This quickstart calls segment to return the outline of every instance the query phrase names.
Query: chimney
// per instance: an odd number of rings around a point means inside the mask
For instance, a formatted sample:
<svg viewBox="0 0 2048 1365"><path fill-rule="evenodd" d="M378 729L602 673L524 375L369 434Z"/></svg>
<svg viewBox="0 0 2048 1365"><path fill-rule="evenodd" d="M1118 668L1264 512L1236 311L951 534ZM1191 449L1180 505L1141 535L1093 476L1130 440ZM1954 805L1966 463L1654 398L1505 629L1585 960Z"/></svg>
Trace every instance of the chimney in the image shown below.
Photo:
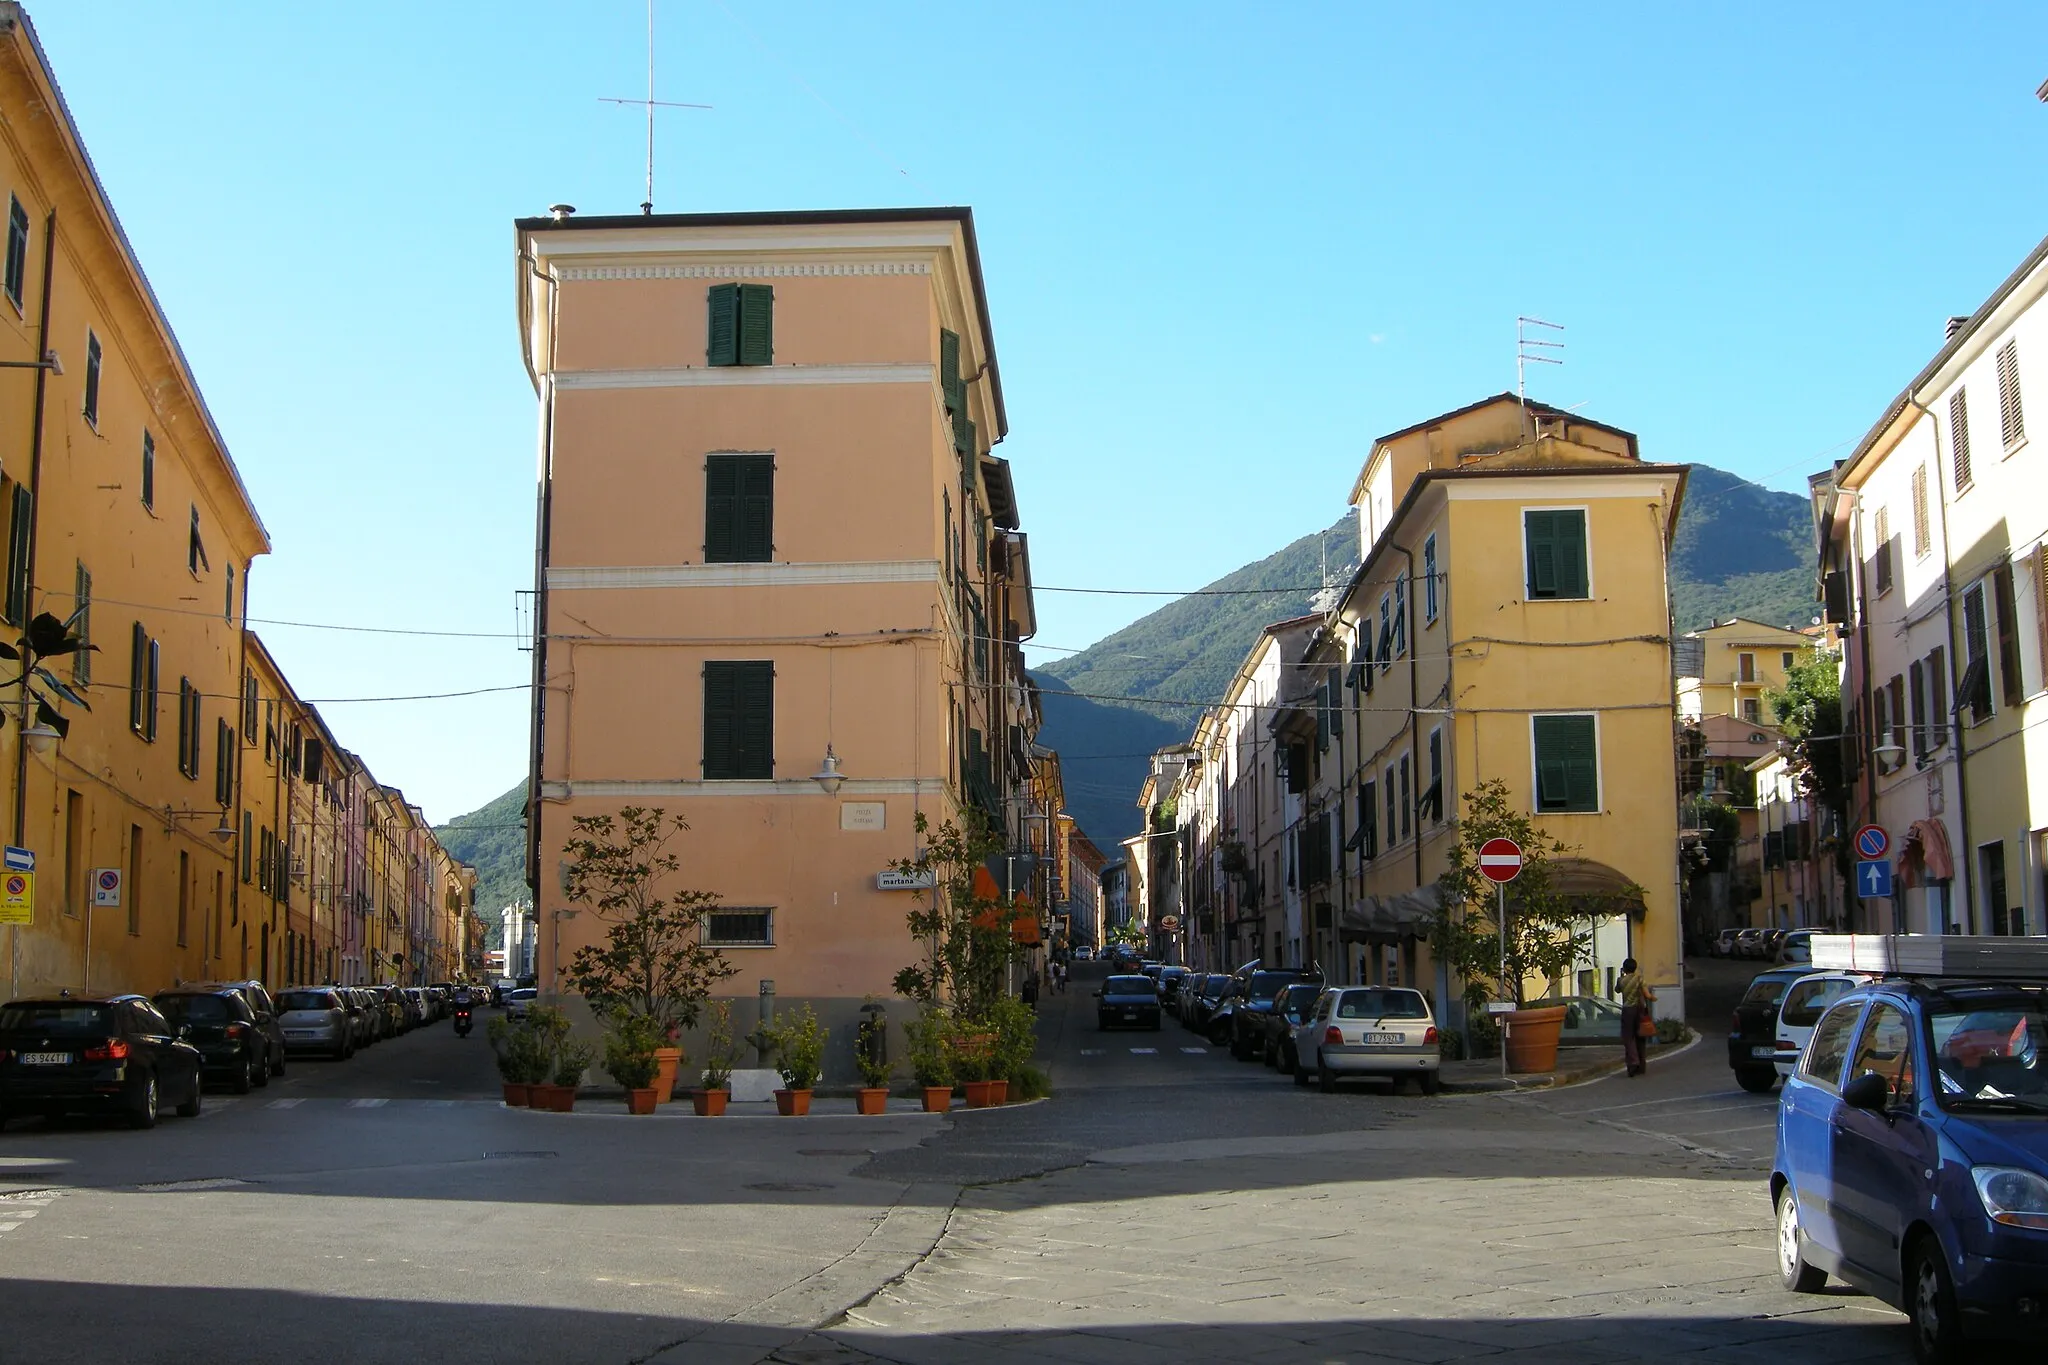
<svg viewBox="0 0 2048 1365"><path fill-rule="evenodd" d="M1951 316L1946 321L1944 334L1945 340L1952 340L1970 320L1968 316Z"/></svg>
<svg viewBox="0 0 2048 1365"><path fill-rule="evenodd" d="M557 221L566 220L574 214L575 210L574 206L564 203L557 203L549 206L549 213Z"/></svg>

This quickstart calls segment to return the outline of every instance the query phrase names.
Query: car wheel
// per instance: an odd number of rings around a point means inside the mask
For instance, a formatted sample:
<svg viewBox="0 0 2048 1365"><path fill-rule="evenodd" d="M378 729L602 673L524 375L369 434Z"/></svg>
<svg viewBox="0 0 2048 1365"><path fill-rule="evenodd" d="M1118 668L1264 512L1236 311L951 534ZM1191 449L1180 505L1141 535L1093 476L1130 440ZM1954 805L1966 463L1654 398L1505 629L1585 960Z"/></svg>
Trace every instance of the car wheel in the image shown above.
<svg viewBox="0 0 2048 1365"><path fill-rule="evenodd" d="M129 1127L136 1129L152 1129L157 1122L159 1096L157 1082L154 1072L145 1075L141 1089L131 1104L128 1116Z"/></svg>
<svg viewBox="0 0 2048 1365"><path fill-rule="evenodd" d="M267 1088L273 1073L273 1066L268 1057L267 1049L266 1056L255 1068L253 1079L254 1085L259 1088Z"/></svg>
<svg viewBox="0 0 2048 1365"><path fill-rule="evenodd" d="M1761 1094L1768 1093L1774 1088L1778 1079L1775 1069L1743 1069L1736 1072L1736 1078L1741 1088L1747 1092Z"/></svg>
<svg viewBox="0 0 2048 1365"><path fill-rule="evenodd" d="M201 1074L196 1067L192 1075L189 1094L186 1100L178 1105L175 1112L182 1118L197 1118L202 1110L202 1087Z"/></svg>
<svg viewBox="0 0 2048 1365"><path fill-rule="evenodd" d="M1435 1070L1425 1070L1419 1074L1419 1084L1422 1095L1431 1096L1438 1094L1441 1088L1441 1082L1440 1073Z"/></svg>
<svg viewBox="0 0 2048 1365"><path fill-rule="evenodd" d="M279 1049L272 1057L269 1069L269 1075L275 1077L282 1077L286 1074L287 1058L283 1050Z"/></svg>
<svg viewBox="0 0 2048 1365"><path fill-rule="evenodd" d="M254 1088L254 1073L256 1068L253 1060L245 1053L241 1060L240 1066L231 1083L231 1091L239 1096L249 1093Z"/></svg>
<svg viewBox="0 0 2048 1365"><path fill-rule="evenodd" d="M1231 1045L1231 1039L1228 1030L1223 1028L1216 1028L1209 1033L1209 1041L1213 1046L1226 1047Z"/></svg>
<svg viewBox="0 0 2048 1365"><path fill-rule="evenodd" d="M1804 1261L1804 1237L1799 1220L1796 1195L1788 1183L1780 1192L1777 1213L1777 1248L1781 1283L1791 1292L1813 1294L1824 1288L1827 1278L1826 1272Z"/></svg>
<svg viewBox="0 0 2048 1365"><path fill-rule="evenodd" d="M1948 1365L1962 1359L1963 1337L1960 1317L1939 1243L1932 1235L1923 1235L1915 1244L1908 1259L1905 1306L1909 1318L1915 1359L1923 1365Z"/></svg>
<svg viewBox="0 0 2048 1365"><path fill-rule="evenodd" d="M1301 1065L1298 1056L1292 1068L1292 1074L1296 1087L1306 1087L1310 1079L1310 1073Z"/></svg>
<svg viewBox="0 0 2048 1365"><path fill-rule="evenodd" d="M1335 1074L1327 1067L1319 1051L1317 1058L1317 1078L1319 1089L1324 1093L1330 1093L1334 1091L1335 1085Z"/></svg>
<svg viewBox="0 0 2048 1365"><path fill-rule="evenodd" d="M1299 1071L1298 1056L1290 1038L1281 1043L1276 1054L1276 1066L1284 1072L1294 1073Z"/></svg>

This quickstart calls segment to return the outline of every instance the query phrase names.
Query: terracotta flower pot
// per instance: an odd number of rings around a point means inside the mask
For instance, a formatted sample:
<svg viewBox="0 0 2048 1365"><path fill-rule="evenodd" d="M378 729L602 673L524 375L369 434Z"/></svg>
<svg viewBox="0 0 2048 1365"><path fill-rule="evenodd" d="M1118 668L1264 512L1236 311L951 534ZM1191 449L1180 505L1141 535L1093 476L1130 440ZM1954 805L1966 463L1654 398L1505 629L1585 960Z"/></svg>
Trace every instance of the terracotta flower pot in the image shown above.
<svg viewBox="0 0 2048 1365"><path fill-rule="evenodd" d="M963 1082L967 1105L971 1109L989 1107L993 1102L994 1088L997 1082L983 1080Z"/></svg>
<svg viewBox="0 0 2048 1365"><path fill-rule="evenodd" d="M528 1107L529 1101L531 1086L525 1083L502 1082L503 1102L509 1107Z"/></svg>
<svg viewBox="0 0 2048 1365"><path fill-rule="evenodd" d="M872 1088L863 1087L857 1091L857 1113L864 1115L880 1115L886 1112L889 1091L886 1087Z"/></svg>
<svg viewBox="0 0 2048 1365"><path fill-rule="evenodd" d="M655 1110L660 1093L658 1087L626 1090L626 1100L629 1113L636 1115L651 1115Z"/></svg>
<svg viewBox="0 0 2048 1365"><path fill-rule="evenodd" d="M1008 1082L1007 1078L991 1081L992 1089L991 1102L996 1105L1006 1104L1008 1099Z"/></svg>
<svg viewBox="0 0 2048 1365"><path fill-rule="evenodd" d="M693 1109L696 1115L703 1118L724 1115L730 1092L727 1088L699 1089L692 1092Z"/></svg>
<svg viewBox="0 0 2048 1365"><path fill-rule="evenodd" d="M775 1093L778 1114L782 1116L803 1116L808 1114L812 1092L808 1089L777 1089Z"/></svg>
<svg viewBox="0 0 2048 1365"><path fill-rule="evenodd" d="M1561 1027L1567 1010L1562 1005L1544 1008L1527 1008L1514 1011L1504 1016L1508 1029L1506 1045L1509 1071L1522 1074L1551 1072L1556 1067Z"/></svg>
<svg viewBox="0 0 2048 1365"><path fill-rule="evenodd" d="M663 1047L655 1050L654 1054L657 1064L657 1074L652 1088L656 1096L656 1103L667 1103L671 1101L682 1055L681 1048Z"/></svg>
<svg viewBox="0 0 2048 1365"><path fill-rule="evenodd" d="M949 1113L953 1087L949 1086L923 1086L923 1111L929 1113Z"/></svg>

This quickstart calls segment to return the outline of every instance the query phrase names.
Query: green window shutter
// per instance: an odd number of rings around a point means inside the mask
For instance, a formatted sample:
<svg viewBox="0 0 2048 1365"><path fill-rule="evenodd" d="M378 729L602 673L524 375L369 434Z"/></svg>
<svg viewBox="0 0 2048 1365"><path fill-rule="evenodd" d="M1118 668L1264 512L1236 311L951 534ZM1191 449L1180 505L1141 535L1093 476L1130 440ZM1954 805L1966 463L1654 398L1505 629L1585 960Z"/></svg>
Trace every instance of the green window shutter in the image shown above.
<svg viewBox="0 0 2048 1365"><path fill-rule="evenodd" d="M146 666L148 643L146 631L141 622L134 622L131 634L130 707L129 722L132 730L140 734L144 729L147 674Z"/></svg>
<svg viewBox="0 0 2048 1365"><path fill-rule="evenodd" d="M941 329L938 372L947 410L957 414L964 414L965 385L961 381L959 370L959 336L951 331Z"/></svg>
<svg viewBox="0 0 2048 1365"><path fill-rule="evenodd" d="M244 811L243 816L240 842L241 868L240 874L242 882L246 884L252 882L254 853L254 818L252 812Z"/></svg>
<svg viewBox="0 0 2048 1365"><path fill-rule="evenodd" d="M738 558L747 562L769 562L773 556L774 456L765 454L746 456L740 472L738 495Z"/></svg>
<svg viewBox="0 0 2048 1365"><path fill-rule="evenodd" d="M739 364L740 302L740 284L720 284L711 286L708 291L707 364L713 366L729 366Z"/></svg>
<svg viewBox="0 0 2048 1365"><path fill-rule="evenodd" d="M706 457L705 562L766 562L772 559L774 456L767 454L715 454Z"/></svg>
<svg viewBox="0 0 2048 1365"><path fill-rule="evenodd" d="M1318 752L1326 751L1329 746L1332 730L1330 697L1327 687L1318 686L1315 697L1317 725L1316 730L1316 743Z"/></svg>
<svg viewBox="0 0 2048 1365"><path fill-rule="evenodd" d="M1333 737L1341 737L1343 732L1342 695L1342 668L1333 665L1327 671L1326 693L1330 716L1329 726Z"/></svg>
<svg viewBox="0 0 2048 1365"><path fill-rule="evenodd" d="M1556 548L1552 538L1553 512L1526 512L1525 517L1525 538L1527 558L1527 596L1531 599L1548 599L1557 597L1557 569Z"/></svg>
<svg viewBox="0 0 2048 1365"><path fill-rule="evenodd" d="M703 668L704 710L703 774L706 779L719 779L729 775L734 765L735 680L728 664L707 662Z"/></svg>
<svg viewBox="0 0 2048 1365"><path fill-rule="evenodd" d="M1588 595L1585 513L1579 510L1525 512L1525 536L1528 558L1527 595L1531 600L1582 599Z"/></svg>
<svg viewBox="0 0 2048 1365"><path fill-rule="evenodd" d="M1537 781L1537 808L1539 812L1597 812L1599 805L1595 717L1589 715L1535 716L1533 726Z"/></svg>
<svg viewBox="0 0 2048 1365"><path fill-rule="evenodd" d="M706 563L732 562L738 556L739 456L711 455L706 458L706 502L704 553Z"/></svg>
<svg viewBox="0 0 2048 1365"><path fill-rule="evenodd" d="M27 487L15 483L9 512L10 530L4 607L5 619L11 623L24 626L27 621L28 587L28 549L32 502Z"/></svg>
<svg viewBox="0 0 2048 1365"><path fill-rule="evenodd" d="M772 320L773 288L765 285L742 284L738 287L738 365L765 366L772 364Z"/></svg>
<svg viewBox="0 0 2048 1365"><path fill-rule="evenodd" d="M713 661L704 665L705 725L703 772L707 779L760 779L772 777L773 727L773 663L768 661Z"/></svg>

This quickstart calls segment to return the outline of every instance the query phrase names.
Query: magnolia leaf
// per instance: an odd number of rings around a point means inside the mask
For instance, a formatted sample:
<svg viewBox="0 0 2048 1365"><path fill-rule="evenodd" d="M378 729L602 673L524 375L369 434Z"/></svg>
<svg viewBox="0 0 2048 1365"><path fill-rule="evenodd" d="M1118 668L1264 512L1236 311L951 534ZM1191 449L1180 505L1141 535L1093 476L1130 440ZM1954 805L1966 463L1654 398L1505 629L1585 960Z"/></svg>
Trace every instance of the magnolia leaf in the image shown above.
<svg viewBox="0 0 2048 1365"><path fill-rule="evenodd" d="M42 695L36 692L36 720L54 730L61 740L68 736L70 720L55 710Z"/></svg>
<svg viewBox="0 0 2048 1365"><path fill-rule="evenodd" d="M91 707L84 697L54 676L46 669L38 665L33 670L35 675L65 699L89 711Z"/></svg>
<svg viewBox="0 0 2048 1365"><path fill-rule="evenodd" d="M15 646L4 642L0 642L0 658L12 660L18 660L22 656Z"/></svg>

